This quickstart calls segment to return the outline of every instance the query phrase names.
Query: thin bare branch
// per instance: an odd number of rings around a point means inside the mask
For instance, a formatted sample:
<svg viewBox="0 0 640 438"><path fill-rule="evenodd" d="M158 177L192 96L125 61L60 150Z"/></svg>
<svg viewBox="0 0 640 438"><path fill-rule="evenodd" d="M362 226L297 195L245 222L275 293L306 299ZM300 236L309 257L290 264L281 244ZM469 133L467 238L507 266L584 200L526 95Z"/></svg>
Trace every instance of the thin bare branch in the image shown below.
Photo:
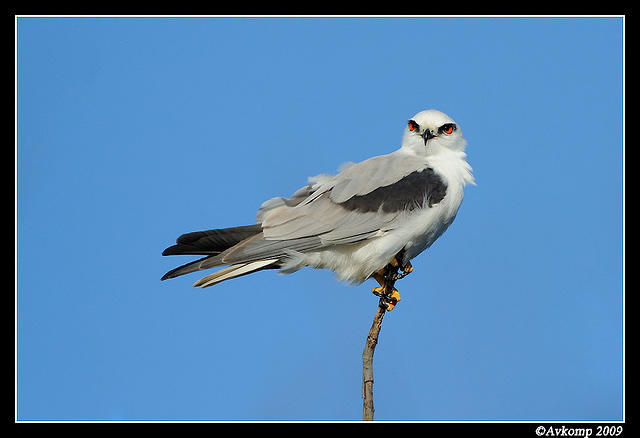
<svg viewBox="0 0 640 438"><path fill-rule="evenodd" d="M385 280L385 290L387 293L381 296L371 328L367 337L364 350L362 355L363 363L362 393L363 401L363 421L373 421L374 415L373 390L373 356L377 344L383 318L389 302L389 296L394 287L395 281L405 275L402 274L398 275L399 266L388 265L386 269Z"/></svg>
<svg viewBox="0 0 640 438"><path fill-rule="evenodd" d="M363 381L362 385L363 409L363 421L372 421L374 415L373 392L373 366L372 364L374 351L377 344L383 318L387 308L381 303L378 307L370 330L366 340L365 348L362 355L363 361Z"/></svg>

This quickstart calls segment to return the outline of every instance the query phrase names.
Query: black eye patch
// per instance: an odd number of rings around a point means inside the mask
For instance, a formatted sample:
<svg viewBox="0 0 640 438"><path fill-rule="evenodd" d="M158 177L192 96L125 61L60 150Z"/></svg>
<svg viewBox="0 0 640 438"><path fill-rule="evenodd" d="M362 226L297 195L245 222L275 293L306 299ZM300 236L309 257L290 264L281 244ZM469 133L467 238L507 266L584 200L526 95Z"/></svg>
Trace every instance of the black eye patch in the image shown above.
<svg viewBox="0 0 640 438"><path fill-rule="evenodd" d="M414 121L413 120L409 120L408 123L408 127L410 131L419 131L419 125Z"/></svg>

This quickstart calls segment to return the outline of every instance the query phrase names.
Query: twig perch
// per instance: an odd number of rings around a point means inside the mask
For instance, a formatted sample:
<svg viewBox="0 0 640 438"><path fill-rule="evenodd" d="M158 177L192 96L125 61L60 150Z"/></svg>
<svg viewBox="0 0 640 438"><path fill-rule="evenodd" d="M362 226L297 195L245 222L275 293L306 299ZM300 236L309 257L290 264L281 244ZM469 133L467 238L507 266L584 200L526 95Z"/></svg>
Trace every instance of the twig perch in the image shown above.
<svg viewBox="0 0 640 438"><path fill-rule="evenodd" d="M365 347L362 355L363 361L363 375L362 386L363 408L363 421L373 421L374 412L373 395L373 365L372 365L375 348L377 344L383 318L387 309L388 295L382 295L379 302L372 326L366 339ZM407 274L398 274L399 266L387 265L384 281L385 290L389 292L394 290L395 281Z"/></svg>
<svg viewBox="0 0 640 438"><path fill-rule="evenodd" d="M363 421L372 421L374 412L373 395L373 372L372 363L374 351L377 343L383 317L386 311L386 307L379 305L373 321L373 323L366 340L365 348L362 355L363 361L363 380L362 387L363 407Z"/></svg>

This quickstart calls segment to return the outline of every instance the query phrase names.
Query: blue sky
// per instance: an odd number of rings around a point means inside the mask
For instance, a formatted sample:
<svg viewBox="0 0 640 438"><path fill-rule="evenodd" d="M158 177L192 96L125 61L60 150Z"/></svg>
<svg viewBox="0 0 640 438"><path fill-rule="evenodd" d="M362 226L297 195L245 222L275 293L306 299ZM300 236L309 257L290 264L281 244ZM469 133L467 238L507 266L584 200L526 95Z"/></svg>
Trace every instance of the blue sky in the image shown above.
<svg viewBox="0 0 640 438"><path fill-rule="evenodd" d="M184 232L254 223L257 207L271 196L291 194L312 175L336 171L340 164L396 150L407 119L422 109L437 108L451 115L464 131L477 186L469 186L455 223L430 249L413 260L415 272L397 284L404 300L385 318L374 359L374 395L376 420L623 420L623 35L621 18L124 18L17 18L17 277L17 420L361 420L361 353L377 304L372 279L358 288L339 283L331 272L307 268L289 276L265 271L205 289L191 288L198 274L161 282L162 273L192 258L160 256L162 251Z"/></svg>

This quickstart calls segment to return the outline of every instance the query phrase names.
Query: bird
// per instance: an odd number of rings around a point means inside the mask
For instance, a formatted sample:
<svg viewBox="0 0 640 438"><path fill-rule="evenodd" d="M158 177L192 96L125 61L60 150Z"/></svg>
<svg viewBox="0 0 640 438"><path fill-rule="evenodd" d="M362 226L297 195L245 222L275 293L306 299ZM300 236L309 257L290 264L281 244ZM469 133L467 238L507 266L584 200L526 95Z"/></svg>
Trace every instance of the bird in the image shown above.
<svg viewBox="0 0 640 438"><path fill-rule="evenodd" d="M421 111L408 120L403 132L401 146L390 153L372 157L360 162L343 164L335 175L322 174L308 178L307 183L288 197L274 197L262 203L257 212L255 224L191 232L178 236L175 244L163 250L162 255L198 255L203 257L172 269L162 276L163 280L206 269L222 268L194 282L193 287L206 288L227 280L263 270L278 269L280 273L289 274L306 267L332 270L339 280L356 286L373 277L381 286L371 289L374 294L384 299L387 310L392 310L401 298L395 287L389 288L388 275L393 268L403 276L413 272L411 260L431 246L454 221L462 201L466 184L475 184L472 168L466 159L466 140L458 123L441 111L430 109Z"/></svg>

